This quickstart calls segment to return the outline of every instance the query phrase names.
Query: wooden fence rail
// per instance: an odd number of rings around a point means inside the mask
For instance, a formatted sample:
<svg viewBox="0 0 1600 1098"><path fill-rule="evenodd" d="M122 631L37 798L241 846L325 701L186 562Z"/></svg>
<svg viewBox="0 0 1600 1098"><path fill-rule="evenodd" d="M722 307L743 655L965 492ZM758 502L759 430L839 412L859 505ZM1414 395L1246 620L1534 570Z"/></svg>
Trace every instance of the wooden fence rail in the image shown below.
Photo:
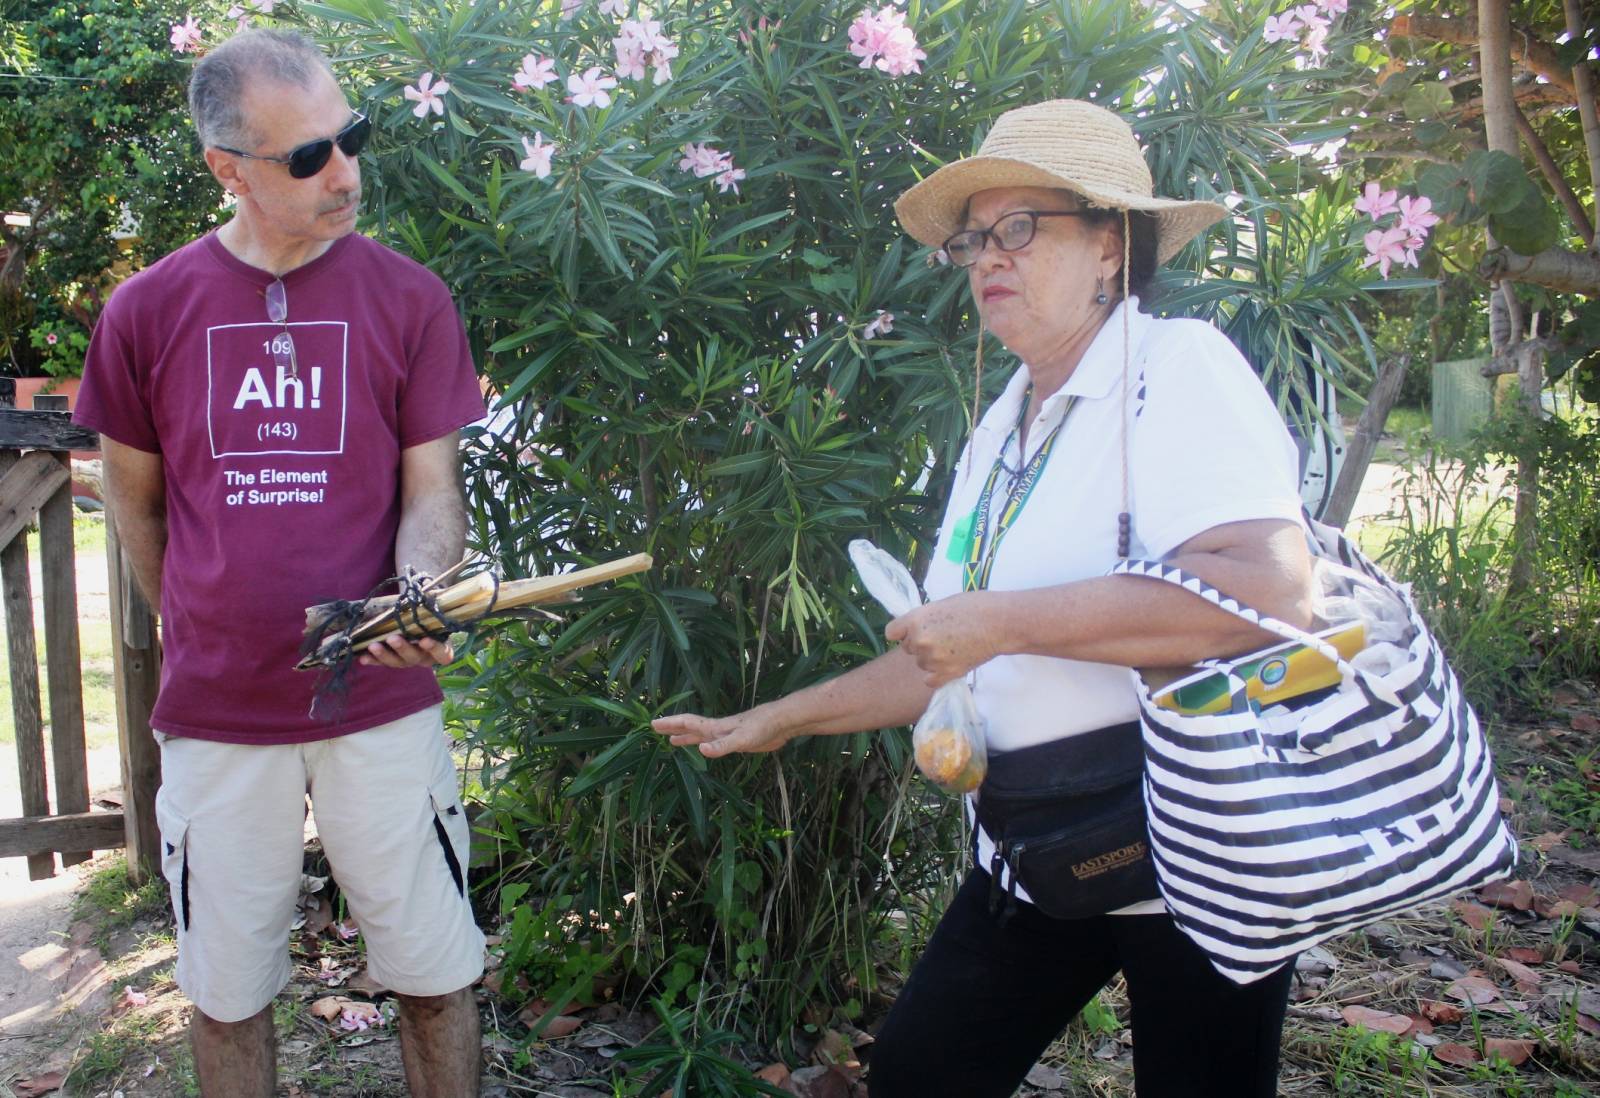
<svg viewBox="0 0 1600 1098"><path fill-rule="evenodd" d="M127 846L129 873L137 884L159 865L159 841L154 820L154 796L159 783L159 755L148 724L160 670L154 616L134 585L107 514L107 536L116 701L123 776L124 811L90 812L78 620L70 451L99 449L96 433L72 425L61 398L36 398L36 407L60 404L61 410L12 409L10 383L0 386L0 567L23 817L0 821L0 857L26 856L33 880L53 876L57 852L65 866L81 862L94 850ZM36 522L39 529L47 688L50 714L48 769L26 533ZM47 775L54 776L53 812Z"/></svg>

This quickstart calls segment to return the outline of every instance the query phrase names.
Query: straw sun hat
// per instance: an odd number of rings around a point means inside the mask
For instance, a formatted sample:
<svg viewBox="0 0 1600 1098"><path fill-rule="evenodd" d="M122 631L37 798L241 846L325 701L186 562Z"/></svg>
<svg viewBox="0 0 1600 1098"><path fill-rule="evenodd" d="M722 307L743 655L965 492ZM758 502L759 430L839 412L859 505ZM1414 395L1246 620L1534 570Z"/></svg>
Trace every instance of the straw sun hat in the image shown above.
<svg viewBox="0 0 1600 1098"><path fill-rule="evenodd" d="M1069 189L1094 207L1148 211L1157 221L1157 263L1166 262L1202 230L1228 214L1226 208L1213 202L1154 198L1151 173L1129 125L1120 116L1087 101L1062 99L1016 108L1001 115L985 138L977 155L947 164L905 192L894 204L897 216L907 232L924 245L939 247L962 227L968 201L973 194L990 188L1030 186Z"/></svg>

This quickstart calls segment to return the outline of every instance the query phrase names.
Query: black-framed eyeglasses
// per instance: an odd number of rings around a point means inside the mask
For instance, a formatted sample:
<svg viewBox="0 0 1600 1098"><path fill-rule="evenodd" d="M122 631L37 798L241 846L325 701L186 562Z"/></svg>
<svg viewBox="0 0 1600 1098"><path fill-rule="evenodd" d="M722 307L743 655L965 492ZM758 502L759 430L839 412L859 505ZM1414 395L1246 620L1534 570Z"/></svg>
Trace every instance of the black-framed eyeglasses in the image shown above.
<svg viewBox="0 0 1600 1098"><path fill-rule="evenodd" d="M319 173L329 161L335 144L348 157L357 157L371 135L371 123L369 118L359 112L353 112L354 118L346 127L333 136L314 140L295 147L284 157L266 156L224 146L215 146L221 151L235 155L287 165L291 177L298 179L309 178Z"/></svg>
<svg viewBox="0 0 1600 1098"><path fill-rule="evenodd" d="M1053 216L1077 217L1087 215L1087 210L1063 211L1044 211L1022 210L1009 213L1001 217L988 228L966 230L954 234L945 240L943 247L953 266L960 268L969 267L976 263L987 241L992 240L1001 251L1015 251L1027 246L1036 236L1038 219Z"/></svg>
<svg viewBox="0 0 1600 1098"><path fill-rule="evenodd" d="M290 377L298 378L297 359L294 344L287 322L288 310L286 288L280 277L264 289L268 320L281 326L281 331L271 337L270 343L276 369L281 374L286 366Z"/></svg>

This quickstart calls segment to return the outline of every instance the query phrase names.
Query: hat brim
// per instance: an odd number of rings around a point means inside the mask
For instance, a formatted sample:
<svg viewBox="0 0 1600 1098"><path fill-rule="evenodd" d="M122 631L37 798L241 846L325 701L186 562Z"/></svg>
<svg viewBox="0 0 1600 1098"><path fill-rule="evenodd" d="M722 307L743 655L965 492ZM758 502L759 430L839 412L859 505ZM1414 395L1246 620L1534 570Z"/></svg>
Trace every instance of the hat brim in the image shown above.
<svg viewBox="0 0 1600 1098"><path fill-rule="evenodd" d="M1098 190L1027 161L1011 158L979 155L949 163L903 193L895 203L895 213L908 234L926 246L937 247L962 228L968 200L978 192L994 188L1027 186L1068 189L1095 207L1144 211L1154 215L1157 222L1157 263L1165 263L1198 234L1228 215L1227 209L1218 203L1195 200L1178 200Z"/></svg>

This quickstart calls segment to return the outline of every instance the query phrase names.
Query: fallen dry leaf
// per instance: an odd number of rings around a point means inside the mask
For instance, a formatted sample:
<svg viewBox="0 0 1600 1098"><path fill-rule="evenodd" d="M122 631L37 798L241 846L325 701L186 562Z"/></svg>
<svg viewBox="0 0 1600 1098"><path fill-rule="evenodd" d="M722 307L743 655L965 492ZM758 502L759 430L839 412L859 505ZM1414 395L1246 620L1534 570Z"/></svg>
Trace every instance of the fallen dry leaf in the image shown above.
<svg viewBox="0 0 1600 1098"><path fill-rule="evenodd" d="M1557 969L1563 972L1575 975L1581 975L1581 967L1577 961L1569 959L1562 961L1556 965Z"/></svg>
<svg viewBox="0 0 1600 1098"><path fill-rule="evenodd" d="M1454 981L1445 989L1445 993L1451 997L1473 1005L1484 1005L1492 1002L1500 997L1499 991L1491 981L1479 976L1467 976Z"/></svg>
<svg viewBox="0 0 1600 1098"><path fill-rule="evenodd" d="M1425 1035L1432 1034L1434 1030L1434 1024L1419 1013L1406 1015L1413 1023L1413 1027L1411 1033L1415 1035Z"/></svg>
<svg viewBox="0 0 1600 1098"><path fill-rule="evenodd" d="M1576 1016L1576 1023L1579 1028L1592 1035L1600 1036L1600 1021L1587 1015L1579 1012Z"/></svg>
<svg viewBox="0 0 1600 1098"><path fill-rule="evenodd" d="M1413 1020L1408 1016L1369 1008L1362 1006L1346 1006L1341 1011L1341 1016L1348 1025L1365 1027L1370 1030L1402 1035L1408 1033L1413 1027Z"/></svg>
<svg viewBox="0 0 1600 1098"><path fill-rule="evenodd" d="M1537 1042L1529 1039L1497 1038L1487 1038L1484 1043L1486 1056L1490 1058L1498 1056L1504 1059L1512 1066L1519 1066L1529 1058L1538 1046Z"/></svg>
<svg viewBox="0 0 1600 1098"><path fill-rule="evenodd" d="M344 1007L349 1001L343 997L337 996L326 996L315 1001L309 1011L315 1016L329 1022L335 1021L341 1014Z"/></svg>
<svg viewBox="0 0 1600 1098"><path fill-rule="evenodd" d="M813 1053L813 1057L819 1064L855 1064L854 1047L849 1038L835 1029L824 1029Z"/></svg>
<svg viewBox="0 0 1600 1098"><path fill-rule="evenodd" d="M1584 733L1591 733L1600 732L1600 719L1589 713L1577 713L1572 716L1569 723L1573 730Z"/></svg>
<svg viewBox="0 0 1600 1098"><path fill-rule="evenodd" d="M1548 911L1544 917L1554 919L1560 919L1576 915L1582 910L1580 906L1569 900L1557 900L1549 906Z"/></svg>
<svg viewBox="0 0 1600 1098"><path fill-rule="evenodd" d="M568 1036L578 1030L583 1024L582 1020L570 1015L562 1014L550 1019L539 1035L542 1039L553 1040Z"/></svg>
<svg viewBox="0 0 1600 1098"><path fill-rule="evenodd" d="M765 1066L754 1073L756 1078L777 1087L783 1087L789 1080L791 1073L787 1065L781 1062L776 1062Z"/></svg>
<svg viewBox="0 0 1600 1098"><path fill-rule="evenodd" d="M1452 1004L1434 1000L1419 1000L1418 1005L1419 1011L1424 1018L1436 1024L1453 1024L1461 1021L1464 1016L1462 1009Z"/></svg>
<svg viewBox="0 0 1600 1098"><path fill-rule="evenodd" d="M1542 963L1545 959L1543 953L1539 950L1526 947L1514 947L1503 949L1502 957L1527 965Z"/></svg>
<svg viewBox="0 0 1600 1098"><path fill-rule="evenodd" d="M11 1087L18 1098L32 1098L57 1091L64 1082L64 1073L55 1071L28 1078L18 1079Z"/></svg>
<svg viewBox="0 0 1600 1098"><path fill-rule="evenodd" d="M1433 1049L1433 1056L1443 1062L1459 1066L1466 1066L1477 1063L1481 1060L1479 1053L1474 1049L1468 1046L1452 1042L1446 1042L1440 1044Z"/></svg>
<svg viewBox="0 0 1600 1098"><path fill-rule="evenodd" d="M385 992L389 990L372 976L368 968L362 967L355 975L348 980L346 987L349 991L371 997Z"/></svg>
<svg viewBox="0 0 1600 1098"><path fill-rule="evenodd" d="M850 1074L838 1065L818 1065L800 1068L791 1074L787 1087L800 1098L851 1098L854 1081Z"/></svg>
<svg viewBox="0 0 1600 1098"><path fill-rule="evenodd" d="M1548 854L1552 848L1565 842L1571 833L1570 829L1559 832L1545 832L1527 841L1542 853Z"/></svg>
<svg viewBox="0 0 1600 1098"><path fill-rule="evenodd" d="M1473 929L1483 931L1489 923L1497 917L1493 911L1483 905L1466 900L1459 899L1452 902L1450 906L1451 911L1467 925Z"/></svg>
<svg viewBox="0 0 1600 1098"><path fill-rule="evenodd" d="M1561 900L1569 901L1576 904L1581 908L1600 906L1600 891L1590 886L1575 884L1564 887L1557 893L1557 897Z"/></svg>
<svg viewBox="0 0 1600 1098"><path fill-rule="evenodd" d="M1519 993L1525 995L1536 995L1539 989L1540 976L1525 965L1507 957L1500 957L1497 962L1501 968L1518 986Z"/></svg>
<svg viewBox="0 0 1600 1098"><path fill-rule="evenodd" d="M1498 908L1522 911L1532 910L1534 893L1531 883L1525 880L1507 881L1493 882L1483 887L1478 893L1479 898L1485 903Z"/></svg>

